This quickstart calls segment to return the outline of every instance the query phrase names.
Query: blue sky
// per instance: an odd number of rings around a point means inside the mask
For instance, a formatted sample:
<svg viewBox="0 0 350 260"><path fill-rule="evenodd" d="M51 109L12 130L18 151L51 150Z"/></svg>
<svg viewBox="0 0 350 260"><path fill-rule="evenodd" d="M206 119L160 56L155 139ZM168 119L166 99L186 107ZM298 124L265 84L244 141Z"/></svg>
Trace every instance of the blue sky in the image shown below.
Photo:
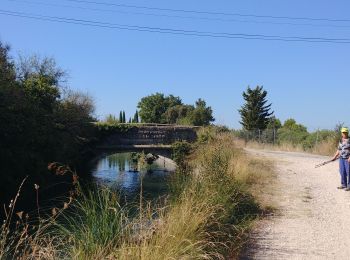
<svg viewBox="0 0 350 260"><path fill-rule="evenodd" d="M14 58L20 53L27 55L34 54L54 57L60 66L69 72L69 86L87 92L95 98L97 109L96 114L101 118L110 113L118 114L123 108L129 117L135 112L136 106L141 97L157 92L180 96L185 103L194 103L196 99L203 98L214 110L218 124L225 124L231 127L240 128L238 110L243 102L241 93L249 86L263 85L268 92L268 98L273 104L276 116L282 120L292 117L312 130L319 128L333 128L338 121L350 125L350 113L349 108L350 92L349 67L350 59L349 44L342 44L270 41L199 37L118 30L42 21L0 15L0 40L11 44ZM313 21L224 16L216 16L185 13L175 13L77 3L61 0L43 0L23 1L3 0L0 4L0 9L45 15L92 20L112 23L204 31L291 36L335 38L350 38L350 22ZM102 2L166 8L261 15L345 19L349 19L350 1L296 0L290 1L270 0L266 1L256 0L235 1L229 0L212 1L206 0L189 1L181 0L174 1L146 0L123 1L95 0ZM236 21L219 21L183 18L175 18L133 14L137 12L145 12L155 14L230 19ZM114 10L118 12L85 10L80 7ZM79 7L73 8L54 6L58 4ZM300 23L309 25L295 25Z"/></svg>

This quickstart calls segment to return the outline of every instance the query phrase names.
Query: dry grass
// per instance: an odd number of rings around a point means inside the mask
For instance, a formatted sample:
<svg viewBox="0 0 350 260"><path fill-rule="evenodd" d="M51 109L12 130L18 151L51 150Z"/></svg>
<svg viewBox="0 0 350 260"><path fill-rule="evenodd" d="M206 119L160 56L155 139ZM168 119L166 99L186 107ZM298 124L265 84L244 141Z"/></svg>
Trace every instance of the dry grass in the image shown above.
<svg viewBox="0 0 350 260"><path fill-rule="evenodd" d="M295 145L288 143L284 143L276 145L271 144L261 143L253 141L252 141L245 143L245 147L255 149L263 149L275 151L279 151L296 152L305 152L304 147L303 149L302 145Z"/></svg>
<svg viewBox="0 0 350 260"><path fill-rule="evenodd" d="M288 143L284 143L276 145L270 144L261 143L252 141L247 143L244 143L244 141L237 141L241 147L245 147L255 149L262 149L276 151L298 152L306 152L311 153L328 156L332 156L335 153L336 149L336 143L334 139L335 138L330 138L320 142L312 148L310 149L304 149L302 145L295 145Z"/></svg>
<svg viewBox="0 0 350 260"><path fill-rule="evenodd" d="M115 196L107 191L99 191L91 192L80 195L70 208L74 209L73 213L65 214L63 218L49 222L55 233L50 232L49 228L42 232L34 232L36 238L35 243L28 245L30 254L19 254L20 257L51 259L59 258L84 259L143 259L147 260L160 259L233 259L237 257L246 240L248 232L253 222L269 204L262 200L261 192L271 183L272 175L271 163L248 157L241 149L236 147L235 141L230 134L215 134L205 142L199 145L190 157L187 167L178 171L174 176L170 198L156 207L152 207L140 197L139 214L131 218L127 213L127 209L120 207ZM258 201L263 207L259 206Z"/></svg>
<svg viewBox="0 0 350 260"><path fill-rule="evenodd" d="M334 138L330 138L326 140L322 142L321 142L315 146L312 150L313 153L321 155L329 156L333 156L336 151L336 147L337 145L336 143L338 140Z"/></svg>

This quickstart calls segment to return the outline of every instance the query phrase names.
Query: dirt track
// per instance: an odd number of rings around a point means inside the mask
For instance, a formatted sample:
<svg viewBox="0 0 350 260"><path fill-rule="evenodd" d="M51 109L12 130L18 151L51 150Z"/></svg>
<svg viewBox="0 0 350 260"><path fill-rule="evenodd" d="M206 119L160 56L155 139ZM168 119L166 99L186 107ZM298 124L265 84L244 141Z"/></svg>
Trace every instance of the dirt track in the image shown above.
<svg viewBox="0 0 350 260"><path fill-rule="evenodd" d="M266 157L275 161L277 178L273 193L274 203L277 208L276 212L273 216L261 221L253 232L251 237L252 241L242 259L336 259L350 259L350 192L335 189L340 183L337 163L333 163L317 169L313 166L330 158L308 154L270 151L246 149L248 153L255 156Z"/></svg>

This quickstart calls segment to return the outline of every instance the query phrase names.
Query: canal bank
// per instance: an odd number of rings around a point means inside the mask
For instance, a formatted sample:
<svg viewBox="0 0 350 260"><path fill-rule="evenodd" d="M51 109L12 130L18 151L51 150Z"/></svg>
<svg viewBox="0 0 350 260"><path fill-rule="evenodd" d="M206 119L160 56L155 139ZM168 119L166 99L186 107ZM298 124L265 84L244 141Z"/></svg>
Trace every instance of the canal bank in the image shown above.
<svg viewBox="0 0 350 260"><path fill-rule="evenodd" d="M269 170L265 165L253 158L247 157L241 149L237 148L230 134L217 134L211 139L195 146L191 154L177 171L171 175L168 195L158 203L153 204L142 196L139 196L139 200L130 204L120 204L122 198L110 188L102 188L78 193L72 202L68 201L64 208L58 210L58 217L47 221L48 229L56 232L42 232L36 236L41 238L34 241L37 244L23 245L32 256L36 247L46 254L46 259L64 258L69 259L201 259L214 259L234 258L238 253L244 242L251 223L260 214L261 210L256 200L252 195L251 190L258 190L262 185L261 176L267 175ZM129 215L130 206L138 209L136 214ZM119 162L115 165L107 160L105 164L111 163L111 168L119 168Z"/></svg>

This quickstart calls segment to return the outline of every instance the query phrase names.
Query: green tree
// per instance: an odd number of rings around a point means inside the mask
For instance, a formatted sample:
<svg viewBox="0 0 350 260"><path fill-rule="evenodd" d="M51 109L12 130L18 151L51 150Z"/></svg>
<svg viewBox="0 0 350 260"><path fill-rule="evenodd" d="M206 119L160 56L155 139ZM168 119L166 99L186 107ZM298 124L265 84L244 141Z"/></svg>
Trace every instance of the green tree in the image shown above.
<svg viewBox="0 0 350 260"><path fill-rule="evenodd" d="M105 122L113 124L115 123L119 123L119 122L115 116L115 115L110 114L106 117Z"/></svg>
<svg viewBox="0 0 350 260"><path fill-rule="evenodd" d="M123 113L124 112L120 111L119 116L119 122L122 123L123 123Z"/></svg>
<svg viewBox="0 0 350 260"><path fill-rule="evenodd" d="M194 106L190 105L175 105L177 106L169 107L167 110L163 115L163 120L169 124L182 124L182 122L187 121L185 122L189 121L184 119L194 110ZM187 123L190 124L192 123Z"/></svg>
<svg viewBox="0 0 350 260"><path fill-rule="evenodd" d="M136 110L136 111L133 118L133 123L139 123L139 117L138 110Z"/></svg>
<svg viewBox="0 0 350 260"><path fill-rule="evenodd" d="M295 119L288 119L284 122L283 127L283 128L289 130L299 132L307 132L307 128L303 125L302 124L298 124Z"/></svg>
<svg viewBox="0 0 350 260"><path fill-rule="evenodd" d="M189 114L188 116L192 125L199 126L206 126L210 125L211 122L215 121L214 117L213 116L213 112L211 106L207 107L207 105L205 101L201 99L198 99L196 102L195 107Z"/></svg>
<svg viewBox="0 0 350 260"><path fill-rule="evenodd" d="M282 127L282 124L280 120L274 116L272 116L269 120L268 122L267 129L278 129Z"/></svg>
<svg viewBox="0 0 350 260"><path fill-rule="evenodd" d="M139 111L139 115L141 118L142 122L147 123L168 123L164 117L164 113L171 107L178 105L182 105L181 99L172 95L166 96L160 93L158 93L142 98L138 105Z"/></svg>
<svg viewBox="0 0 350 260"><path fill-rule="evenodd" d="M3 172L0 187L4 195L0 199L2 204L6 199L6 195L13 192L26 175L30 175L29 182L43 184L53 178L47 172L47 166L49 162L57 161L77 167L89 150L89 142L92 138L93 129L91 122L96 120L93 116L94 108L93 100L85 94L71 91L67 88L61 87L65 74L56 64L53 59L45 58L41 59L35 56L21 59L16 65L9 55L9 48L0 42L0 120L1 124L0 131L0 172ZM30 202L31 198L32 190L20 194Z"/></svg>
<svg viewBox="0 0 350 260"><path fill-rule="evenodd" d="M271 112L271 104L267 104L267 91L264 90L263 87L257 86L255 89L247 88L246 92L243 92L243 97L246 103L240 108L239 112L241 116L241 124L245 130L253 130L258 129L262 130L266 129L270 119L274 112Z"/></svg>
<svg viewBox="0 0 350 260"><path fill-rule="evenodd" d="M126 118L125 111L123 111L122 116L122 123L126 123Z"/></svg>
<svg viewBox="0 0 350 260"><path fill-rule="evenodd" d="M297 123L295 119L289 119L284 122L284 123L282 127L278 130L278 141L281 143L289 143L295 145L303 145L303 144L307 138L308 138L309 134L306 127L304 125L300 124Z"/></svg>
<svg viewBox="0 0 350 260"><path fill-rule="evenodd" d="M16 76L15 65L13 61L11 59L9 55L10 48L8 45L4 45L1 41L0 43L0 85L2 89L6 86L16 84Z"/></svg>

